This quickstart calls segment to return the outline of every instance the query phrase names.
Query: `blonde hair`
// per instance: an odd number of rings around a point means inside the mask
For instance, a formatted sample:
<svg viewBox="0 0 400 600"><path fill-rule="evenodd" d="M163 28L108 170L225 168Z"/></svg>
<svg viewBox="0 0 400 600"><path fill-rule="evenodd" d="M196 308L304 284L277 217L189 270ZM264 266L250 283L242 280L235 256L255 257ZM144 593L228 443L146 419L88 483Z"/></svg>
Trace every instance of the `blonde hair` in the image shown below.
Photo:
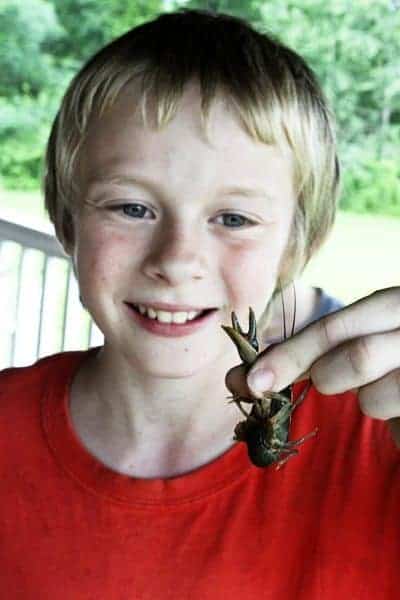
<svg viewBox="0 0 400 600"><path fill-rule="evenodd" d="M129 31L102 49L88 61L71 82L54 122L47 147L44 182L45 204L59 240L68 251L74 246L74 215L78 194L76 170L78 156L92 115L101 113L110 107L127 84L135 82L139 84L137 101L144 123L148 125L148 111L150 106L156 129L165 126L175 115L186 86L193 80L199 82L203 125L206 131L210 106L220 91L235 107L245 129L253 138L264 143L290 146L294 160L294 184L298 200L289 241L281 266L280 281L283 287L302 271L310 258L322 244L333 225L338 194L339 170L332 117L321 89L312 71L301 57L268 34L256 31L244 20L229 15L207 11L182 9L176 12L166 13Z"/></svg>

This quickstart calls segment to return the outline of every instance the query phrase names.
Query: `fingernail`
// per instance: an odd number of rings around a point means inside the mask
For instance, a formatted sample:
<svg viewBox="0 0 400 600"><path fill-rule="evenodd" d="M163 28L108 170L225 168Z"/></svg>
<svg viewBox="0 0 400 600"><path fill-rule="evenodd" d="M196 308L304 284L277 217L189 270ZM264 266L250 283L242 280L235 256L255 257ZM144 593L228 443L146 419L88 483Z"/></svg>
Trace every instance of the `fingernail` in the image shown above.
<svg viewBox="0 0 400 600"><path fill-rule="evenodd" d="M270 390L272 386L274 379L274 374L270 370L263 368L258 368L248 374L247 379L247 383L251 390L255 393L261 393Z"/></svg>

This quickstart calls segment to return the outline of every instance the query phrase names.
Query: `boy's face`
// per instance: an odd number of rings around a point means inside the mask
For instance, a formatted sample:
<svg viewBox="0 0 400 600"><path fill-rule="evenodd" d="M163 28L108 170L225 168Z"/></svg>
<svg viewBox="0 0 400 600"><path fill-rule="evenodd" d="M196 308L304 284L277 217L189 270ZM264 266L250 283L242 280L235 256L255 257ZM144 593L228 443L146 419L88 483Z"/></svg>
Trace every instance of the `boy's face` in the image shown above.
<svg viewBox="0 0 400 600"><path fill-rule="evenodd" d="M76 243L73 254L83 302L104 334L106 345L141 371L164 377L186 376L211 367L230 353L230 361L238 359L232 343L221 329L220 324L230 324L233 309L243 326L247 325L249 305L259 319L275 287L284 250L287 243L295 207L291 159L276 148L256 142L248 136L227 104L221 99L211 108L210 145L202 134L198 90L193 86L188 89L174 120L161 131L146 129L134 115L135 97L132 92L124 93L110 111L99 120L93 120L81 154L80 171L81 193L79 214L76 225ZM133 319L126 302L150 305L160 302L219 308L211 320L196 332L184 337L161 337L144 329ZM253 189L251 196L233 188ZM147 180L148 186L133 179ZM114 210L124 203L126 209Z"/></svg>

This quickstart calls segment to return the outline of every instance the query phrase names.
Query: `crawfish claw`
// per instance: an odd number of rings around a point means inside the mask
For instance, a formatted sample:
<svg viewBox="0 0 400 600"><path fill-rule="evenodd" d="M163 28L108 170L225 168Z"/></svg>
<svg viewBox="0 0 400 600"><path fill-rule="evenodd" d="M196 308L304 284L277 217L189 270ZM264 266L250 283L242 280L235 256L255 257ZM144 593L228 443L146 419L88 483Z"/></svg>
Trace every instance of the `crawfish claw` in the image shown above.
<svg viewBox="0 0 400 600"><path fill-rule="evenodd" d="M256 329L256 318L253 309L249 306L249 328L247 333L244 333L239 323L234 310L231 315L232 321L232 327L221 325L225 332L229 335L236 346L240 357L245 364L252 364L256 359L258 354L259 348Z"/></svg>

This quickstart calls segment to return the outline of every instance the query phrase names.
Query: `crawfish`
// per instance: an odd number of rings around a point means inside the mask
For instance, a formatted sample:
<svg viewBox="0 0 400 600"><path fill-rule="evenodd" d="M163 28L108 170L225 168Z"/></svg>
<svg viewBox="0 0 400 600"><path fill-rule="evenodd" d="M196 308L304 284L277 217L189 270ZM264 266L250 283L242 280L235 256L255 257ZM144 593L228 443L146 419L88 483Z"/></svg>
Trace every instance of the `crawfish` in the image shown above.
<svg viewBox="0 0 400 600"><path fill-rule="evenodd" d="M317 433L316 429L297 440L292 441L288 440L292 414L295 409L304 399L311 386L310 382L298 399L293 401L292 385L288 386L279 393L268 391L264 393L262 398L246 398L236 395L230 397L247 419L238 423L234 430L234 440L246 442L249 458L256 467L265 467L277 463L277 470L292 457L298 454L296 447ZM240 358L249 368L258 358L259 346L256 331L256 321L254 312L250 306L249 311L249 326L248 333L244 333L240 326L235 312L231 313L232 327L222 325L223 330L227 333L237 347ZM246 412L242 405L243 401L252 404L250 412ZM284 321L284 337L286 340L286 325ZM292 336L294 329L293 321Z"/></svg>

